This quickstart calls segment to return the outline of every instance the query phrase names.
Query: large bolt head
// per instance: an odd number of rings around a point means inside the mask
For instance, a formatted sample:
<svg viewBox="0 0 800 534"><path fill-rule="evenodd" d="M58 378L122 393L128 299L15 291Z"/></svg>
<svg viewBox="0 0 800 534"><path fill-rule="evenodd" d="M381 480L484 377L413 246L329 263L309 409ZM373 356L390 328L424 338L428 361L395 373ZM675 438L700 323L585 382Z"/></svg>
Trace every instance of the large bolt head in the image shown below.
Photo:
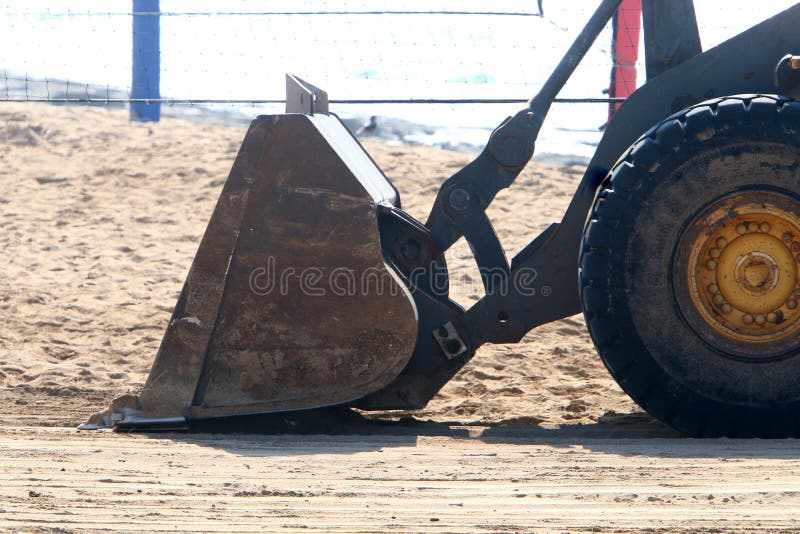
<svg viewBox="0 0 800 534"><path fill-rule="evenodd" d="M406 260L413 261L418 259L420 254L420 244L414 239L409 239L402 244L401 249L401 254Z"/></svg>
<svg viewBox="0 0 800 534"><path fill-rule="evenodd" d="M455 354L461 351L463 346L461 342L456 339L451 339L445 342L445 348L449 354Z"/></svg>
<svg viewBox="0 0 800 534"><path fill-rule="evenodd" d="M470 203L471 197L468 191L462 188L455 188L450 194L448 198L448 202L451 207L456 210L461 211L466 210Z"/></svg>

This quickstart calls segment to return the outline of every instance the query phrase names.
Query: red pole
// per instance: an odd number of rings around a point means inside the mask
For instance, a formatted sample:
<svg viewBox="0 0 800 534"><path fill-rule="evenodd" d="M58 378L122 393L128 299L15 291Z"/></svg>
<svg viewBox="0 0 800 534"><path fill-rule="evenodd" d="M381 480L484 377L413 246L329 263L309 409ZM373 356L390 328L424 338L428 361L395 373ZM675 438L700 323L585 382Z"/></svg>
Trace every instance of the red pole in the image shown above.
<svg viewBox="0 0 800 534"><path fill-rule="evenodd" d="M642 9L641 0L623 0L620 6L612 19L613 36L612 47L612 65L609 96L613 98L626 98L636 90L636 63L638 56L639 40L641 25L641 13ZM609 121L621 104L611 103L609 107Z"/></svg>

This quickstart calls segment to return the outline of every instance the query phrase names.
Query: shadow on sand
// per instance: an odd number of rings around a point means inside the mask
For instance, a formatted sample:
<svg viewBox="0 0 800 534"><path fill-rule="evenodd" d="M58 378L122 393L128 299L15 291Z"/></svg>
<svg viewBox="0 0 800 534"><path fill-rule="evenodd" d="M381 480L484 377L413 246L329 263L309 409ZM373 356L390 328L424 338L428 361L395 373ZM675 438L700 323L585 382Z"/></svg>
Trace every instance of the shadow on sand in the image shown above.
<svg viewBox="0 0 800 534"><path fill-rule="evenodd" d="M584 424L578 423L549 427L511 422L465 424L457 422L419 420L412 417L385 419L369 417L345 407L291 413L255 415L193 422L188 431L179 433L149 432L148 436L159 439L167 439L223 449L234 454L250 456L289 456L320 453L319 446L323 445L325 454L350 454L394 447L415 446L419 437L440 437L488 443L571 448L576 446L593 451L624 456L640 456L694 458L782 458L796 454L800 443L796 440L764 440L690 439L640 412L607 415L592 423ZM313 442L315 447L305 446Z"/></svg>

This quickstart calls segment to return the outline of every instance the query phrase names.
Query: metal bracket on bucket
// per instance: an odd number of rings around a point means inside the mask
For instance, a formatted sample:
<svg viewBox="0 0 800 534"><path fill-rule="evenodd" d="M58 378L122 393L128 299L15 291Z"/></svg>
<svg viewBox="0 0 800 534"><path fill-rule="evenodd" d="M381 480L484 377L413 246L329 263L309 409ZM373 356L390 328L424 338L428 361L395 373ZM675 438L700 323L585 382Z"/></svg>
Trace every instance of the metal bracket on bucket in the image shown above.
<svg viewBox="0 0 800 534"><path fill-rule="evenodd" d="M310 115L317 113L328 113L328 96L326 92L305 81L294 75L286 74L286 113L298 113Z"/></svg>

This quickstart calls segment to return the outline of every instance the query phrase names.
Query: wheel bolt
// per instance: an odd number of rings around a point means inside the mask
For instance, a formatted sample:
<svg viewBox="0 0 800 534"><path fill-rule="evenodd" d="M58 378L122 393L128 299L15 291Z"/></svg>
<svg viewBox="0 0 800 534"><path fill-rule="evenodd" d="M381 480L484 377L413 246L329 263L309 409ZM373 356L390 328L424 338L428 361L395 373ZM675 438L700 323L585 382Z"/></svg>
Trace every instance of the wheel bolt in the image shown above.
<svg viewBox="0 0 800 534"><path fill-rule="evenodd" d="M744 323L744 324L749 325L753 324L754 320L754 318L753 316L749 314L745 314L742 319Z"/></svg>
<svg viewBox="0 0 800 534"><path fill-rule="evenodd" d="M778 317L776 313L774 312L770 312L766 317L767 321L771 323L776 323L778 319Z"/></svg>
<svg viewBox="0 0 800 534"><path fill-rule="evenodd" d="M721 294L717 294L713 296L713 302L717 305L721 305L725 303L725 299L724 298Z"/></svg>
<svg viewBox="0 0 800 534"><path fill-rule="evenodd" d="M712 248L709 252L709 256L713 259L717 259L719 258L721 254L721 250L718 248Z"/></svg>
<svg viewBox="0 0 800 534"><path fill-rule="evenodd" d="M760 315L760 314L756 316L755 319L756 324L761 325L765 324L766 322L766 318L764 315Z"/></svg>
<svg viewBox="0 0 800 534"><path fill-rule="evenodd" d="M767 222L763 222L760 226L760 231L764 233L768 233L772 230L771 224Z"/></svg>
<svg viewBox="0 0 800 534"><path fill-rule="evenodd" d="M733 310L732 306L728 303L724 303L720 308L723 314L730 314Z"/></svg>
<svg viewBox="0 0 800 534"><path fill-rule="evenodd" d="M746 233L747 233L747 226L743 223L741 223L736 226L735 230L738 234L742 235Z"/></svg>
<svg viewBox="0 0 800 534"><path fill-rule="evenodd" d="M712 295L718 294L719 293L719 289L717 285L712 283L712 284L709 285L707 289Z"/></svg>
<svg viewBox="0 0 800 534"><path fill-rule="evenodd" d="M752 233L758 231L759 229L759 224L755 222L749 222L747 226L747 230Z"/></svg>
<svg viewBox="0 0 800 534"><path fill-rule="evenodd" d="M724 249L727 245L728 243L726 238L722 237L721 237L716 240L716 246L721 249Z"/></svg>
<svg viewBox="0 0 800 534"><path fill-rule="evenodd" d="M717 262L714 260L708 260L705 265L706 265L707 269L711 270L715 270L717 266Z"/></svg>

